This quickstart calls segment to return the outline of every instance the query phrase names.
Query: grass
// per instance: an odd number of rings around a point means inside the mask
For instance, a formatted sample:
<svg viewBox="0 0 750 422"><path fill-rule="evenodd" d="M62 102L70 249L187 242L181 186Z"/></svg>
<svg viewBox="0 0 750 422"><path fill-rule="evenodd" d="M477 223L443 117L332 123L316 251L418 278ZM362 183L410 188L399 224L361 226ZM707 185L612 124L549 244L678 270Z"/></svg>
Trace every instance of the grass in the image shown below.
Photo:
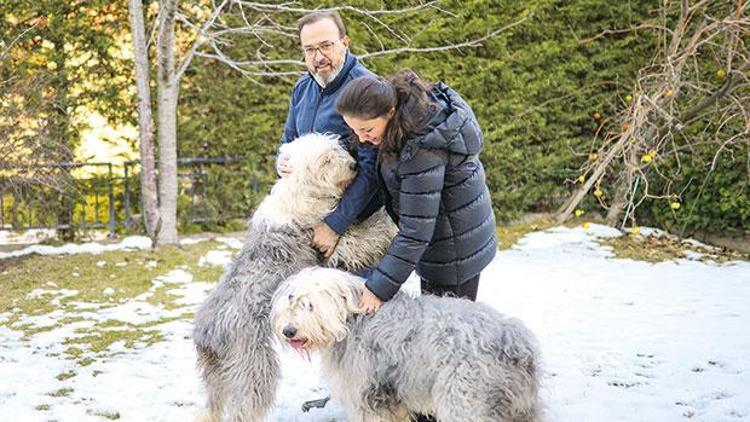
<svg viewBox="0 0 750 422"><path fill-rule="evenodd" d="M52 397L68 397L74 390L73 388L65 387L66 388L61 388L55 391L46 394Z"/></svg>
<svg viewBox="0 0 750 422"><path fill-rule="evenodd" d="M616 258L655 263L685 258L684 252L689 249L688 246L679 242L648 236L649 237L630 235L627 235L616 238L600 239L599 243L605 246L611 247L614 253Z"/></svg>
<svg viewBox="0 0 750 422"><path fill-rule="evenodd" d="M175 302L178 297L168 292L176 286L167 283L155 289L152 283L153 279L177 268L192 274L196 281L217 281L223 270L218 266L197 266L200 257L222 245L215 241L205 241L180 247L163 247L155 251L111 251L96 255L80 254L65 256L42 256L34 255L0 261L0 313L9 313L0 324L24 333L22 340L28 341L36 334L52 330L85 320L74 302L99 305L100 309L119 305L147 292L151 293L144 301L164 309L177 309L183 306ZM106 354L113 343L122 342L125 348L144 347L163 340L163 334L154 326L179 319L191 318L192 314L185 312L177 316L171 316L138 324L115 320L95 321L89 326L79 328L61 341L63 345L62 357L73 360L81 367L90 365ZM23 318L44 315L57 310L63 310L66 314L51 326L36 326ZM65 380L76 376L75 370L57 374L57 380ZM78 291L76 295L62 298L58 292L63 289ZM35 289L49 290L52 294L28 296ZM63 389L49 394L55 396L67 395L71 392ZM119 419L117 412L108 415L100 415L111 419Z"/></svg>
<svg viewBox="0 0 750 422"><path fill-rule="evenodd" d="M66 338L63 342L64 345L87 345L86 349L94 353L100 353L104 351L111 345L116 342L123 341L126 348L133 348L138 344L151 345L163 339L161 332L157 330L128 330L106 331L91 329L88 334L80 337L72 337ZM72 358L80 356L80 352Z"/></svg>
<svg viewBox="0 0 750 422"><path fill-rule="evenodd" d="M71 378L76 376L77 375L75 371L70 370L61 373L56 376L56 379L60 381L64 381Z"/></svg>
<svg viewBox="0 0 750 422"><path fill-rule="evenodd" d="M750 261L750 255L721 248L697 246L683 241L673 236L645 236L628 234L617 238L599 239L600 244L611 247L617 258L634 260L655 263L685 258L685 253L690 251L704 255L700 260L704 262L711 262L722 263L741 260Z"/></svg>
<svg viewBox="0 0 750 422"><path fill-rule="evenodd" d="M109 411L107 412L103 412L95 413L96 416L100 416L111 420L117 420L121 417L118 411Z"/></svg>
<svg viewBox="0 0 750 422"><path fill-rule="evenodd" d="M146 292L152 287L152 279L169 271L181 266L198 280L215 281L220 276L221 268L212 266L198 267L198 259L211 249L215 249L220 245L212 240L181 247L163 247L156 251L113 251L97 255L81 254L66 256L28 256L12 259L0 260L0 313L12 311L14 315L2 324L10 325L17 321L19 316L41 315L59 309L77 312L70 302L100 303L104 306L115 305ZM59 299L59 304L53 301L53 296L47 295L27 297L35 289L54 290L66 289L78 291L77 295ZM157 291L147 300L154 305L174 306L174 296L166 293L168 286ZM115 289L109 296L103 292L108 288ZM145 265L155 261L155 265Z"/></svg>

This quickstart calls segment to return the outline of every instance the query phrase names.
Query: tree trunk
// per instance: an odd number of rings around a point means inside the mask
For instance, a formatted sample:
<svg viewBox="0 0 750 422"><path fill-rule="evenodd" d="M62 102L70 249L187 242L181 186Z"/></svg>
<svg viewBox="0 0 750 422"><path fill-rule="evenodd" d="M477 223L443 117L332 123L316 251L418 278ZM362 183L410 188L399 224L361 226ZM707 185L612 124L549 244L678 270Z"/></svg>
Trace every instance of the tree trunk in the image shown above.
<svg viewBox="0 0 750 422"><path fill-rule="evenodd" d="M632 128L626 133L621 135L619 139L609 150L600 163L581 187L556 211L556 220L561 223L567 220L577 206L598 179L604 172L614 158L624 147L625 143L630 137L632 133Z"/></svg>
<svg viewBox="0 0 750 422"><path fill-rule="evenodd" d="M56 66L55 75L56 79L54 99L51 103L52 109L50 115L51 125L47 151L50 155L44 161L51 162L55 161L68 163L73 161L73 134L71 130L69 91L71 85L65 65L67 58L67 53L65 49L65 34L58 24L49 25L47 36L55 45L55 53L52 61ZM77 189L69 167L61 167L57 182L60 204L57 214L58 236L62 241L71 242L75 240L75 230L73 215L76 201L80 194Z"/></svg>
<svg viewBox="0 0 750 422"><path fill-rule="evenodd" d="M605 219L606 224L613 227L617 227L621 214L626 206L630 206L630 196L633 188L634 174L638 164L635 150L633 149L626 152L625 168L622 173L622 178L617 186L613 197L613 201L609 209Z"/></svg>
<svg viewBox="0 0 750 422"><path fill-rule="evenodd" d="M156 247L160 220L158 204L154 150L153 122L151 104L148 50L146 46L144 18L142 0L129 0L129 6L131 29L135 54L135 72L138 97L138 105L141 170L140 178L142 197L142 207L146 232L152 241L152 246Z"/></svg>
<svg viewBox="0 0 750 422"><path fill-rule="evenodd" d="M158 67L158 124L159 146L159 190L161 225L158 237L159 244L174 244L178 242L177 227L177 193L178 189L177 168L176 133L176 123L178 87L175 74L174 39L174 21L178 4L178 0L167 0L162 3L159 26L159 34L157 47Z"/></svg>

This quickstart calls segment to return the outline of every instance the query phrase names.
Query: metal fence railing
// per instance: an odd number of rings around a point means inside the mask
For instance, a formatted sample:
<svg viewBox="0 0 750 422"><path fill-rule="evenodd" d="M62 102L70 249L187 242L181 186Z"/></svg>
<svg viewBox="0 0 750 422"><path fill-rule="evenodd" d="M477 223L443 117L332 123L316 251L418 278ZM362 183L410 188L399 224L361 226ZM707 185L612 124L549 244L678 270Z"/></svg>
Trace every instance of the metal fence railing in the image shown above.
<svg viewBox="0 0 750 422"><path fill-rule="evenodd" d="M128 161L120 166L110 163L55 163L24 166L0 164L0 230L53 229L81 229L104 228L113 233L119 229L142 230L140 222L140 166L138 161ZM248 216L274 178L244 168L242 156L222 158L183 158L178 160L178 218L181 224L198 224L217 223Z"/></svg>

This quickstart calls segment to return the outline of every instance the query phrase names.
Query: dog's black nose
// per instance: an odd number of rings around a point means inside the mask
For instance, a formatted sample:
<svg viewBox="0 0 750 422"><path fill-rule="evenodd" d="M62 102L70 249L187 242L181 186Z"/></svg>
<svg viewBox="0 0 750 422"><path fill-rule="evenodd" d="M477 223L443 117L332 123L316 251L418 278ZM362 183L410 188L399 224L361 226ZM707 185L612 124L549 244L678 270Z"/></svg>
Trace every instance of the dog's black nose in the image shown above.
<svg viewBox="0 0 750 422"><path fill-rule="evenodd" d="M354 162L349 165L349 166L351 170L356 170L357 168L357 164L358 163Z"/></svg>
<svg viewBox="0 0 750 422"><path fill-rule="evenodd" d="M290 326L285 327L282 332L284 336L286 336L288 338L292 338L296 335L297 329L294 327L290 325Z"/></svg>

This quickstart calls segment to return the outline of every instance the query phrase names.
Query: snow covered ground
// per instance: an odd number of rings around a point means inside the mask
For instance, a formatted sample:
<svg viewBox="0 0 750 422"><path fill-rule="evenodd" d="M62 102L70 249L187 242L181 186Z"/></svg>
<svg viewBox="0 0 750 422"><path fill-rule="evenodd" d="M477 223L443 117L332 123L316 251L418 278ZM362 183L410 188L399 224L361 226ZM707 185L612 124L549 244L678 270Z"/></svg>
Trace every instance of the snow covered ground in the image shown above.
<svg viewBox="0 0 750 422"><path fill-rule="evenodd" d="M694 252L680 260L653 264L613 258L612 251L598 243L595 238L619 236L619 231L593 224L589 229L560 227L527 235L511 250L502 251L483 274L478 298L507 314L522 318L537 335L543 348L545 372L543 395L550 421L750 421L750 262L718 264L698 261ZM2 324L9 316L0 314L0 416L7 421L92 421L118 418L125 421L190 421L203 401L190 334L191 320L179 316L194 310L213 286L178 268L153 279L153 289L167 285L180 297L180 308L165 310L145 302L145 294L115 306L81 303L75 316L59 311L23 320L36 326L59 324L57 328L22 339L22 333ZM160 332L164 341L127 347L117 342L106 349L107 357L84 367L62 357L62 339L76 335L76 329L93 325L97 321L117 319L135 324L161 320L167 315L178 319L150 327ZM333 402L323 410L302 414L299 404L326 394L314 357L311 363L292 352L282 352L284 375L271 421L344 421L342 409ZM221 265L230 258L225 249L207 253L202 265ZM32 293L54 300L77 293L46 287ZM91 253L95 246L67 248L64 253ZM73 316L83 317L66 324L60 324L61 319ZM130 247L141 248L139 241L128 240ZM406 288L417 289L414 278ZM237 242L225 242L237 248Z"/></svg>

